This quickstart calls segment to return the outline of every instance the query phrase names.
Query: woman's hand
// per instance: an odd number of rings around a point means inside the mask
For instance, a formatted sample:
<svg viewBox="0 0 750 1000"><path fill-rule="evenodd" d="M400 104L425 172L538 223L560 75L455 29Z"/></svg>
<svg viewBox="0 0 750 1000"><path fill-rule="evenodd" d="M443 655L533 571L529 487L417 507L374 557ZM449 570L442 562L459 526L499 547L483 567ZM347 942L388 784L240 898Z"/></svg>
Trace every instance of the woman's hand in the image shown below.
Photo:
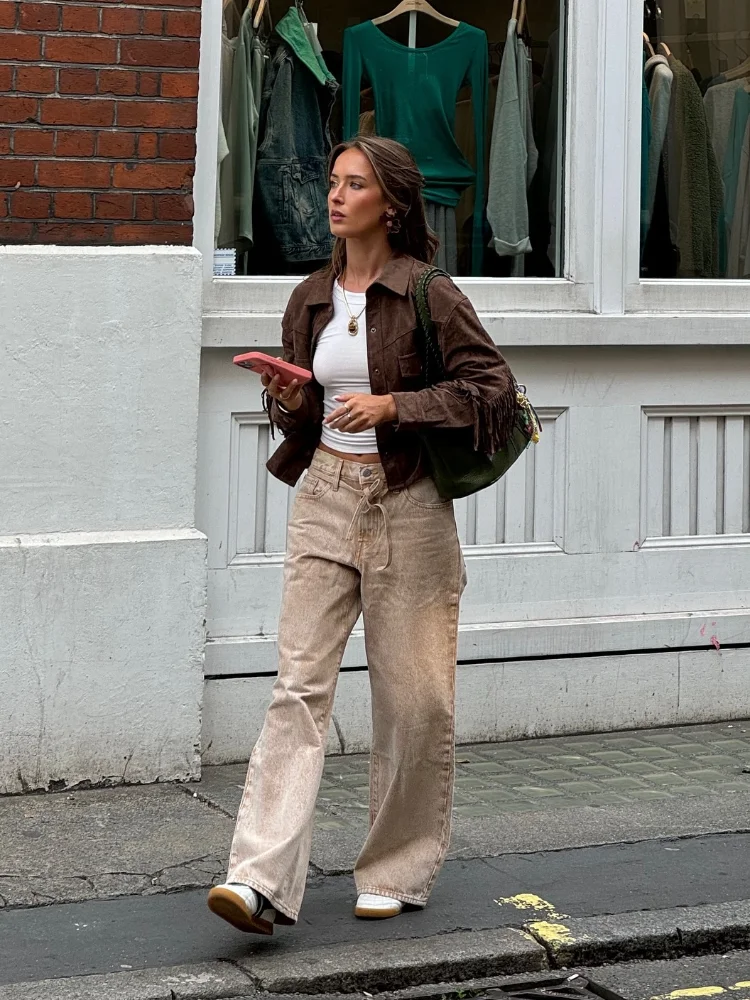
<svg viewBox="0 0 750 1000"><path fill-rule="evenodd" d="M291 382L287 387L283 388L279 385L280 377L277 373L272 379L266 374L262 374L261 380L269 395L282 405L287 411L295 411L302 405L302 388L296 379Z"/></svg>
<svg viewBox="0 0 750 1000"><path fill-rule="evenodd" d="M334 398L342 404L325 419L324 423L334 426L337 430L348 433L357 433L397 419L397 412L395 402L392 395L380 395L343 393Z"/></svg>

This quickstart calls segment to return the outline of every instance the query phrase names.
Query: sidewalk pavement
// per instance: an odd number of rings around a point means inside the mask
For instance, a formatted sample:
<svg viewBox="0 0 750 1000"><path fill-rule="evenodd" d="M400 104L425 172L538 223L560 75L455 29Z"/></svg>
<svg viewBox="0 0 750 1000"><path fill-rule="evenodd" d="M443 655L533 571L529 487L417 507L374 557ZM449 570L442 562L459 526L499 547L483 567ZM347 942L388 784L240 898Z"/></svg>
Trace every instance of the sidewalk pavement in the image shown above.
<svg viewBox="0 0 750 1000"><path fill-rule="evenodd" d="M0 799L0 985L96 973L130 975L149 967L161 985L177 977L176 997L196 975L206 996L237 996L260 987L277 993L396 988L403 985L614 961L624 957L659 958L686 951L705 951L750 945L750 834L750 723L736 723L458 747L454 834L449 861L428 910L378 924L356 922L350 913L355 894L350 874L367 826L367 757L328 757L320 795L307 898L298 927L279 931L271 941L241 937L205 910L205 888L222 879L246 766L206 768L201 783L78 791ZM0 987L0 1000L21 995L21 986ZM150 995L142 982L133 996ZM134 920L144 934L133 937Z"/></svg>

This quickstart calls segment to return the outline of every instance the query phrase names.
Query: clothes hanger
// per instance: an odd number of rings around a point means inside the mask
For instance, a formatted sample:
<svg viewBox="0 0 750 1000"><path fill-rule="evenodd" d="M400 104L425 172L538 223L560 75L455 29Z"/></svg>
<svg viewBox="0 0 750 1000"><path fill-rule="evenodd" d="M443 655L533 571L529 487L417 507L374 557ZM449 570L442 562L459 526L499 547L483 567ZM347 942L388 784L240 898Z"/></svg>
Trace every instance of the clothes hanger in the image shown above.
<svg viewBox="0 0 750 1000"><path fill-rule="evenodd" d="M651 41L647 33L644 30L643 35L643 43L648 52L650 57L654 57L656 53L651 43Z"/></svg>
<svg viewBox="0 0 750 1000"><path fill-rule="evenodd" d="M511 20L518 20L519 8L519 0L514 0L513 5L511 16Z"/></svg>
<svg viewBox="0 0 750 1000"><path fill-rule="evenodd" d="M259 27L267 7L267 0L259 0L259 4L253 23L253 27L256 32ZM255 0L249 0L248 8L252 11L252 4L254 4ZM269 9L269 20L270 18L270 7Z"/></svg>
<svg viewBox="0 0 750 1000"><path fill-rule="evenodd" d="M724 75L727 81L734 81L750 74L750 59L746 59L745 61L734 68L734 69L727 71Z"/></svg>
<svg viewBox="0 0 750 1000"><path fill-rule="evenodd" d="M665 42L661 41L663 42L659 42L657 48L660 49L663 54L668 57L672 57L672 52Z"/></svg>
<svg viewBox="0 0 750 1000"><path fill-rule="evenodd" d="M460 22L440 13L426 0L402 0L396 7L386 14L372 20L373 24L380 25L389 21L405 13L421 13L431 17L440 22L455 28L459 26Z"/></svg>
<svg viewBox="0 0 750 1000"><path fill-rule="evenodd" d="M517 33L519 36L522 34L527 15L527 0L521 0L520 9L517 26Z"/></svg>

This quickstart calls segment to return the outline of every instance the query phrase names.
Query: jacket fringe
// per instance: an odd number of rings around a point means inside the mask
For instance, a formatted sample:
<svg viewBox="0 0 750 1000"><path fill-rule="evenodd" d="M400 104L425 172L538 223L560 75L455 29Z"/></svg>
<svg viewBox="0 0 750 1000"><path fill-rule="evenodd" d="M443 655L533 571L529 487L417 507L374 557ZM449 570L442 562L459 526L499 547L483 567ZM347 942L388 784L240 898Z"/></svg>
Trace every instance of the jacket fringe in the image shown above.
<svg viewBox="0 0 750 1000"><path fill-rule="evenodd" d="M518 408L516 384L511 380L502 390L494 390L463 380L450 383L447 387L455 397L471 405L473 414L473 446L475 451L491 456L495 454L505 446L510 438L516 423Z"/></svg>
<svg viewBox="0 0 750 1000"><path fill-rule="evenodd" d="M272 413L273 400L269 400L269 396L267 390L263 389L261 396L261 402L263 410L267 414L269 422L272 441L275 440L275 433L276 425Z"/></svg>

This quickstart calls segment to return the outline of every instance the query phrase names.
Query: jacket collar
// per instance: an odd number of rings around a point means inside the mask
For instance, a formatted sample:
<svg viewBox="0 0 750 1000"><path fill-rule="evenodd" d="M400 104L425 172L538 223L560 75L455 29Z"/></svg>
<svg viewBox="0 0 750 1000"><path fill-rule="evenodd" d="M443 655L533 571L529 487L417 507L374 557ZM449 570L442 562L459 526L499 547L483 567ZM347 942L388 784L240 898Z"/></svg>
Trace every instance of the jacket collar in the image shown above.
<svg viewBox="0 0 750 1000"><path fill-rule="evenodd" d="M397 254L389 259L380 275L372 285L379 285L402 297L408 295L414 262L411 257L401 254ZM306 298L309 305L332 305L333 277L332 272L328 267L307 278L309 292Z"/></svg>
<svg viewBox="0 0 750 1000"><path fill-rule="evenodd" d="M310 71L321 85L336 85L335 79L329 71L322 58L314 51L306 32L298 11L293 5L277 24L276 29L277 34L286 42L297 57Z"/></svg>

